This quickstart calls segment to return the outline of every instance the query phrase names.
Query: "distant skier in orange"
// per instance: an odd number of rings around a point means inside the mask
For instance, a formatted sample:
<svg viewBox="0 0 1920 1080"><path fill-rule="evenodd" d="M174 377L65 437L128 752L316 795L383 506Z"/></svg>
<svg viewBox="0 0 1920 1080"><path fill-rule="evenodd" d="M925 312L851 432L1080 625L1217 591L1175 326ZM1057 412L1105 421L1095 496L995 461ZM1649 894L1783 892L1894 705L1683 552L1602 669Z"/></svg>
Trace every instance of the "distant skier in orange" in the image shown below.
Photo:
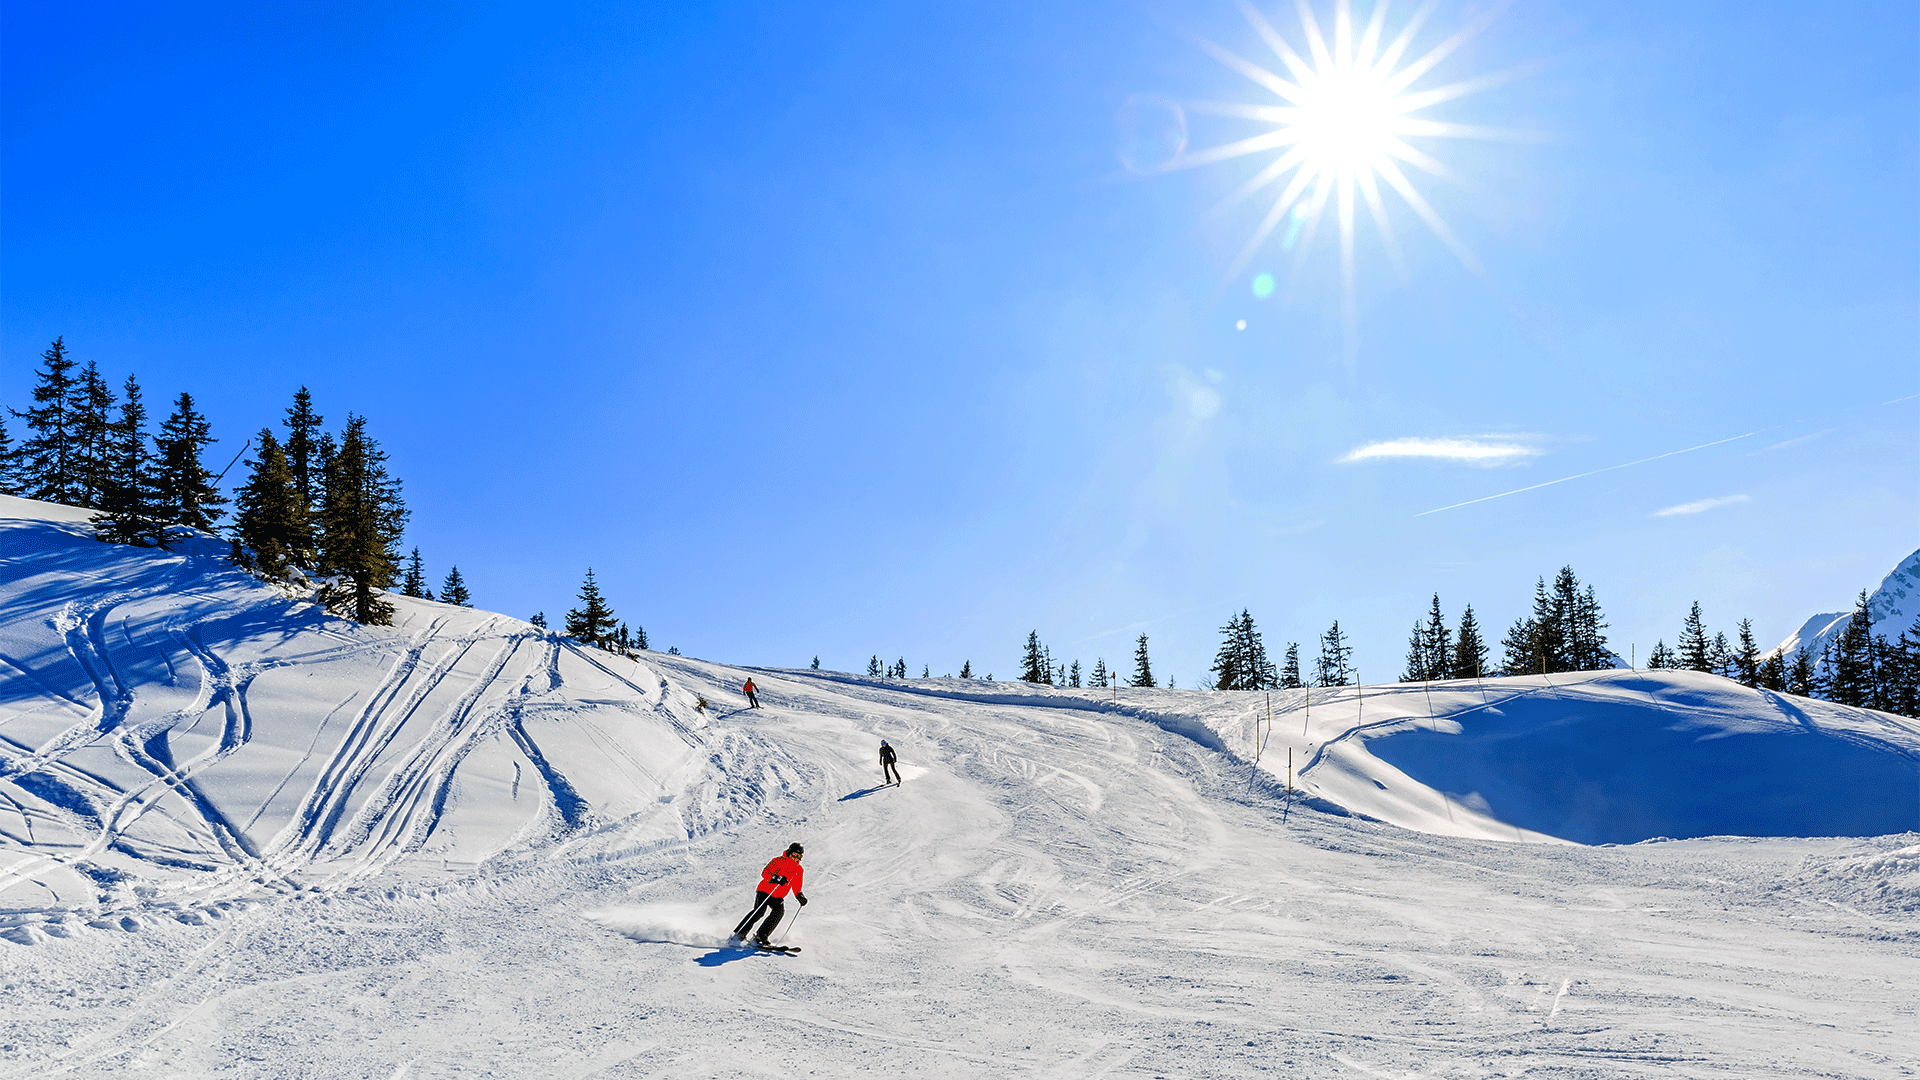
<svg viewBox="0 0 1920 1080"><path fill-rule="evenodd" d="M743 690L750 703L750 708L757 709L761 707L757 701L756 692L757 688L750 676L745 682L743 686Z"/></svg>

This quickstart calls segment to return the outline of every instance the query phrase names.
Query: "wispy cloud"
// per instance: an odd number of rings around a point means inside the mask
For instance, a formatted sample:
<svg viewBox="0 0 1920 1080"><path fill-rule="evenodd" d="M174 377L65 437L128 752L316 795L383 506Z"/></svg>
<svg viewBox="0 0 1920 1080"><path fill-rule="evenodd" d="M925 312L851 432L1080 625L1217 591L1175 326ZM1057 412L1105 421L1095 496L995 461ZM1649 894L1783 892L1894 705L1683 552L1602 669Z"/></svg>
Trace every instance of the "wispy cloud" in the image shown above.
<svg viewBox="0 0 1920 1080"><path fill-rule="evenodd" d="M1736 494L1672 506L1656 511L1653 516L1674 516L1695 514L1720 507L1750 501L1750 496L1746 494Z"/></svg>
<svg viewBox="0 0 1920 1080"><path fill-rule="evenodd" d="M1423 459L1478 466L1493 466L1517 464L1541 453L1536 447L1504 437L1438 438L1409 437L1366 444L1351 451L1338 461L1345 463L1391 459Z"/></svg>

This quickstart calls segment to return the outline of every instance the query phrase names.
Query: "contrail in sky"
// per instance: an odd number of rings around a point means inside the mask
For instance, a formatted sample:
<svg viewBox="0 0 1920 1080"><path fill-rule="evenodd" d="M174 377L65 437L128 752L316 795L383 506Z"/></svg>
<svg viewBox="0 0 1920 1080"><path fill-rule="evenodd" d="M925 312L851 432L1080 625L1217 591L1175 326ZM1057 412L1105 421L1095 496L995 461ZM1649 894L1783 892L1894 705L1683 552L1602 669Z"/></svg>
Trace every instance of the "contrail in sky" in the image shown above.
<svg viewBox="0 0 1920 1080"><path fill-rule="evenodd" d="M1553 485L1645 463L1743 439L1790 425L1780 424L1739 435L1613 466L1606 467L1521 488L1428 510L1412 515L1418 517L1538 489ZM1920 398L1920 394L1914 394L1879 403L1878 406L1897 404ZM1844 413L1876 406L1859 406L1841 411Z"/></svg>
<svg viewBox="0 0 1920 1080"><path fill-rule="evenodd" d="M1740 435L1613 466L1606 467L1529 486L1425 511L1413 515L1417 517L1500 498L1598 474L1625 468L1652 461L1747 438L1778 427L1761 429Z"/></svg>

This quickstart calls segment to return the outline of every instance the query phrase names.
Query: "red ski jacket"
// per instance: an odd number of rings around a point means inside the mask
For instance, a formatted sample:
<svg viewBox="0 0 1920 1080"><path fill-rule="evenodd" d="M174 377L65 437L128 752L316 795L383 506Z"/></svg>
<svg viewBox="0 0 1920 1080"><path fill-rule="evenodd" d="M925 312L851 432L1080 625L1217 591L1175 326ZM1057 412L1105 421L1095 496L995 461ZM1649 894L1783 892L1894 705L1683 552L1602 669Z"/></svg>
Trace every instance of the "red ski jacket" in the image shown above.
<svg viewBox="0 0 1920 1080"><path fill-rule="evenodd" d="M783 854L769 862L763 870L763 877L757 889L777 898L784 898L791 893L804 892L802 887L804 872L800 862ZM775 876L785 878L785 883L774 882Z"/></svg>

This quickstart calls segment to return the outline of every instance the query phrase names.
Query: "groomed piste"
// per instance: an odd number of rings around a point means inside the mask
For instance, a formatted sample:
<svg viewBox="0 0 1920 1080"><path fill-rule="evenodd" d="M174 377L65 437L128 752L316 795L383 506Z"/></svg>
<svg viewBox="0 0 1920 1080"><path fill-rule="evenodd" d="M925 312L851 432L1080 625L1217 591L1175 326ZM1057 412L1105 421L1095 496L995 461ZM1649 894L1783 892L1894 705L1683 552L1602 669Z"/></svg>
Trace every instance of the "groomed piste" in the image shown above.
<svg viewBox="0 0 1920 1080"><path fill-rule="evenodd" d="M82 511L4 498L0 513L0 1076L1040 1076L1469 1075L1907 1076L1920 1067L1910 1028L1920 1000L1920 724L1889 715L1751 690L1709 675L1639 671L1256 694L1171 690L1070 690L970 680L880 680L587 649L507 616L400 598L394 627L357 627L230 567L211 537L159 552L97 543ZM775 957L727 949L722 937L750 904L760 865L794 839L806 842L809 906L781 932L805 954ZM874 751L882 737L899 749L905 783L882 787ZM766 709L746 711L737 687L751 673Z"/></svg>

